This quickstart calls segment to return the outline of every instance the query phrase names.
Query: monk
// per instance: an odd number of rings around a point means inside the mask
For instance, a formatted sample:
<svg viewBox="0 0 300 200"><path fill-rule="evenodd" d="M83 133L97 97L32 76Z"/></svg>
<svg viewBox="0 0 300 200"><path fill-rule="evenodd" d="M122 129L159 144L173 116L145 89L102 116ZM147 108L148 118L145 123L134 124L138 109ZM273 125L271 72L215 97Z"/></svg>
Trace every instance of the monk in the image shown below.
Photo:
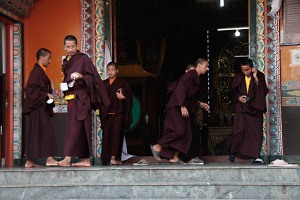
<svg viewBox="0 0 300 200"><path fill-rule="evenodd" d="M198 58L195 63L195 69L191 70L183 75L177 82L174 86L168 88L171 95L169 100L166 106L166 116L164 126L163 135L156 145L150 146L154 157L160 161L161 157L168 159L170 163L178 163L182 162L179 157L179 153L185 155L187 154L191 144L192 136L191 123L189 115L190 102L195 102L194 98L196 98L200 88L199 82L200 82L199 76L206 73L209 69L208 66L208 62L204 59ZM209 110L209 105L205 103L198 100L197 103L206 110Z"/></svg>
<svg viewBox="0 0 300 200"><path fill-rule="evenodd" d="M188 152L186 156L183 156L183 161L193 165L203 165L204 163L204 161L199 158L201 148L201 144L199 143L200 139L197 137L199 137L199 133L196 134L192 131L192 141ZM188 112L189 110L189 115L191 122L192 130L194 126L193 124L195 116L195 113L199 110L198 97L201 99L202 95L199 90L195 95L197 95L195 97L191 98L190 97L191 101L187 104L189 105ZM194 64L188 64L185 70L185 73L196 68ZM175 81L168 86L167 90L170 92L173 90L172 87L175 87L177 83L177 81ZM201 82L201 78L200 76L200 80Z"/></svg>
<svg viewBox="0 0 300 200"><path fill-rule="evenodd" d="M130 125L132 122L132 115L131 111L132 107L132 95L130 85L126 81L122 79L117 76L118 72L118 64L114 62L110 62L107 66L107 71L108 79L104 80L103 82L111 103L109 107L106 107L106 111L102 108L102 117L101 119L103 131L101 161L102 159L102 164L118 165L122 164L121 157L122 149L124 134L124 129L129 129Z"/></svg>
<svg viewBox="0 0 300 200"><path fill-rule="evenodd" d="M46 162L46 166L58 166L57 161L53 157L57 153L54 136L53 127L50 120L50 117L54 116L53 107L54 106L51 102L47 103L47 100L53 101L52 90L50 81L46 73L46 70L51 60L51 53L48 49L42 48L36 52L37 63L34 66L31 72L25 88L25 101L23 109L23 113L28 115L28 121L26 135L26 153L27 159L25 165L26 168L33 167L41 167L32 160L43 158L47 158Z"/></svg>
<svg viewBox="0 0 300 200"><path fill-rule="evenodd" d="M101 107L101 105L109 105L109 100L102 81L91 59L85 54L77 50L77 41L76 37L72 35L67 35L64 40L64 48L68 54L63 61L62 69L64 76L63 82L68 83L68 89L65 93L65 98L68 102L68 112L67 129L65 147L64 153L66 156L63 160L59 162L59 166L67 166L88 167L91 165L89 159L92 155L92 124L91 115L92 109L97 109ZM71 157L76 157L83 158L79 162L71 164Z"/></svg>
<svg viewBox="0 0 300 200"><path fill-rule="evenodd" d="M235 157L242 159L253 159L253 164L262 164L263 162L260 158L259 159L263 136L263 113L267 111L266 104L266 96L269 90L266 85L264 74L253 67L253 63L251 59L246 59L241 62L241 72L236 74L233 79L229 88L233 105L234 119L233 133L229 140L229 150L230 154L229 159L231 162L235 162Z"/></svg>
<svg viewBox="0 0 300 200"><path fill-rule="evenodd" d="M199 108L198 100L202 101L204 99L204 90L201 89L196 93L194 98L190 98L191 102L188 103L189 107L188 109L189 111L189 116L191 120L192 134L192 140L189 151L185 157L183 157L183 160L192 165L203 165L204 161L197 156L201 155L202 150L202 146L200 142L200 135L199 133L194 131L193 128L195 128L195 116L198 110L203 108ZM188 64L185 71L186 72L196 68L194 64ZM201 81L205 81L203 80L200 74L200 83L201 85Z"/></svg>

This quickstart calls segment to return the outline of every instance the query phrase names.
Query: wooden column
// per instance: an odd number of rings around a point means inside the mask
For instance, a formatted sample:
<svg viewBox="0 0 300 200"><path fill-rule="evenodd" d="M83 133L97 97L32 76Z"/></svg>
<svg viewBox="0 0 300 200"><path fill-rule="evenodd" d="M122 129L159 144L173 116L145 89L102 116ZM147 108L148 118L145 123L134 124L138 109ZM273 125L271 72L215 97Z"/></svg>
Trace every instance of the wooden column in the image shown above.
<svg viewBox="0 0 300 200"><path fill-rule="evenodd" d="M6 114L5 119L6 124L5 125L5 161L6 167L13 167L13 114L13 24L7 24L6 27L6 82L5 101L5 105L6 111L5 109Z"/></svg>

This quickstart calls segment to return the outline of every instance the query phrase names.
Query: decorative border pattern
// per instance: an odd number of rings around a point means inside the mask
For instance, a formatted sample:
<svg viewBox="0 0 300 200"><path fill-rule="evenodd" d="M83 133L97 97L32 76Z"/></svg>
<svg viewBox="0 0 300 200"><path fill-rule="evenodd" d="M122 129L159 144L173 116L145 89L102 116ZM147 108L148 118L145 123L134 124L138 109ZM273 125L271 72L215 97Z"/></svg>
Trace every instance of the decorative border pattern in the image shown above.
<svg viewBox="0 0 300 200"><path fill-rule="evenodd" d="M93 61L94 63L94 53L93 48L94 44L93 39L93 8L93 0L81 0L81 52L82 52L88 55ZM92 125L92 138L93 156L95 156L95 147L97 142L95 140L96 136L95 131L95 126L93 122ZM93 114L92 116L92 122L96 121L95 120L95 116Z"/></svg>
<svg viewBox="0 0 300 200"><path fill-rule="evenodd" d="M102 79L104 78L104 48L105 50L104 41L104 30L105 32L104 23L104 11L105 5L104 0L81 0L82 10L81 8L82 24L82 35L81 42L82 52L86 53L94 62L97 69ZM100 157L101 153L101 143L102 133L101 126L100 117L93 114L93 151L95 157Z"/></svg>
<svg viewBox="0 0 300 200"><path fill-rule="evenodd" d="M14 72L13 83L14 93L13 97L14 99L13 110L14 108L13 115L13 128L14 132L13 151L14 159L19 159L21 158L22 140L22 45L21 24L17 23L15 24L14 25L14 29L13 33L14 37L13 44L13 48Z"/></svg>
<svg viewBox="0 0 300 200"><path fill-rule="evenodd" d="M93 0L81 0L81 22L82 20L81 27L81 52L85 53L86 54L94 61L94 56L93 45L94 47L93 38L93 28L94 30L93 21L93 3L92 5Z"/></svg>
<svg viewBox="0 0 300 200"><path fill-rule="evenodd" d="M300 97L282 97L282 106L300 106Z"/></svg>
<svg viewBox="0 0 300 200"><path fill-rule="evenodd" d="M265 27L264 26L264 0L257 0L256 5L256 43L257 53L256 64L258 69L263 72L264 70L265 63L264 62L265 54L264 50L265 46L264 39L265 39L264 32Z"/></svg>
<svg viewBox="0 0 300 200"><path fill-rule="evenodd" d="M264 120L264 131L262 149L261 154L282 155L283 153L282 133L281 110L280 70L280 60L279 47L280 43L279 26L279 16L278 14L273 18L267 15L271 9L271 0L256 0L256 22L257 56L256 63L257 61L257 66L260 71L266 72L267 84L270 90L268 97L268 111L264 117L269 120ZM267 144L267 143L269 143L269 149Z"/></svg>
<svg viewBox="0 0 300 200"><path fill-rule="evenodd" d="M283 155L282 127L281 108L281 103L280 70L280 36L279 17L279 13L277 13L274 18L267 15L266 22L266 26L267 46L266 52L268 56L266 59L266 65L268 72L268 80L267 80L270 91L269 94L269 102L268 100L269 108L269 145L270 155ZM268 14L271 9L271 4L272 0L267 0L266 5L266 10Z"/></svg>
<svg viewBox="0 0 300 200"><path fill-rule="evenodd" d="M100 75L101 79L105 78L104 70L105 46L105 20L104 16L105 10L105 4L104 0L94 0L95 12L95 43L96 41L95 50L95 65ZM101 155L102 143L102 134L100 117L96 115L95 120L95 129L96 135L95 139L96 144L95 148L96 152L96 157L100 157Z"/></svg>
<svg viewBox="0 0 300 200"><path fill-rule="evenodd" d="M256 65L259 70L263 72L265 71L265 61L264 63L265 55L265 45L264 41L265 37L264 32L265 27L264 24L264 12L265 14L264 5L265 0L258 0L256 3L256 48L257 52L256 57ZM266 114L264 114L263 125L263 139L261 153L262 155L266 155L268 154L267 137L267 125Z"/></svg>
<svg viewBox="0 0 300 200"><path fill-rule="evenodd" d="M105 78L104 69L105 46L105 37L104 33L105 27L104 28L105 23L104 18L104 11L105 7L104 0L95 0L95 41L96 43L95 48L96 52L95 57L96 61L95 64L99 73L100 73L101 78L104 79Z"/></svg>
<svg viewBox="0 0 300 200"><path fill-rule="evenodd" d="M290 81L282 81L281 84L281 90L300 90L300 81L294 80L296 81L292 81L288 80Z"/></svg>
<svg viewBox="0 0 300 200"><path fill-rule="evenodd" d="M282 107L287 106L300 106L300 81L285 81L281 82L281 94L282 98L281 103L282 103Z"/></svg>

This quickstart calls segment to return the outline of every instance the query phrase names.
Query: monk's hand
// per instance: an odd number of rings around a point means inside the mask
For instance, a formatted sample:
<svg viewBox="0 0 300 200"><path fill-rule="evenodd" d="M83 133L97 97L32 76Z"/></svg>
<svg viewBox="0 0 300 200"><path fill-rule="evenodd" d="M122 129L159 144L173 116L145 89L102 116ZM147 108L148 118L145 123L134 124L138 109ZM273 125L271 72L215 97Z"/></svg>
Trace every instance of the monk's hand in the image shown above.
<svg viewBox="0 0 300 200"><path fill-rule="evenodd" d="M48 93L47 95L49 99L54 99L53 95L52 95Z"/></svg>
<svg viewBox="0 0 300 200"><path fill-rule="evenodd" d="M252 71L254 78L257 77L257 69L254 67L252 67Z"/></svg>
<svg viewBox="0 0 300 200"><path fill-rule="evenodd" d="M200 107L204 108L207 112L210 108L210 107L207 103L201 102L199 102Z"/></svg>
<svg viewBox="0 0 300 200"><path fill-rule="evenodd" d="M82 79L82 75L80 73L76 72L75 72L71 74L71 79L74 80L78 79Z"/></svg>
<svg viewBox="0 0 300 200"><path fill-rule="evenodd" d="M186 117L185 118L189 117L189 114L187 108L184 106L182 106L181 109L182 117Z"/></svg>
<svg viewBox="0 0 300 200"><path fill-rule="evenodd" d="M243 103L246 103L247 101L246 95L241 95L243 96L240 96L238 100Z"/></svg>
<svg viewBox="0 0 300 200"><path fill-rule="evenodd" d="M252 69L253 76L256 84L258 85L258 79L257 74L257 70L254 66Z"/></svg>
<svg viewBox="0 0 300 200"><path fill-rule="evenodd" d="M126 99L126 97L125 97L121 88L119 88L116 93L117 98L120 100Z"/></svg>

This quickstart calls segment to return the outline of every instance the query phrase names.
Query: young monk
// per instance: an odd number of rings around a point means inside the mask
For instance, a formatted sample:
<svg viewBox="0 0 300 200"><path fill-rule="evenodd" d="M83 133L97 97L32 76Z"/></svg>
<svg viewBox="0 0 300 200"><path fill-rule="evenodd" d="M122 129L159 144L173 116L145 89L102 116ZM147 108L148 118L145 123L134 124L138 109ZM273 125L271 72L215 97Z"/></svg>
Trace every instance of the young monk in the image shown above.
<svg viewBox="0 0 300 200"><path fill-rule="evenodd" d="M186 155L190 147L192 138L191 123L189 115L189 103L194 101L197 93L200 89L199 81L200 82L199 76L206 73L209 70L208 66L208 62L204 59L198 58L195 63L195 69L189 71L182 76L176 83L173 87L168 88L171 94L170 98L166 106L166 117L164 125L163 137L159 140L157 144L150 146L153 154L158 160L162 157L169 159L170 163L178 163L182 161L179 158L179 153ZM206 110L209 110L209 105L199 101L195 101L202 107Z"/></svg>
<svg viewBox="0 0 300 200"><path fill-rule="evenodd" d="M51 125L50 116L54 116L53 107L49 104L47 104L47 100L52 99L53 101L52 91L50 81L46 73L45 72L51 60L51 52L47 49L41 47L36 54L37 62L31 72L25 88L25 102L23 110L23 113L28 114L28 123L26 135L26 151L27 159L25 165L26 168L33 167L41 167L32 160L42 158L47 158L46 162L46 166L58 166L57 162L52 156L56 155L56 148L52 124Z"/></svg>
<svg viewBox="0 0 300 200"><path fill-rule="evenodd" d="M103 82L111 103L109 107L105 106L106 109L102 109L102 126L103 130L102 147L101 159L103 164L107 164L116 165L122 164L121 159L122 148L124 135L124 129L128 129L132 121L132 116L131 112L132 104L132 96L131 89L128 83L124 80L118 77L117 78L118 70L118 65L114 62L110 62L107 66L107 71L108 79L104 80Z"/></svg>
<svg viewBox="0 0 300 200"><path fill-rule="evenodd" d="M234 118L233 134L229 139L229 150L230 154L229 159L231 162L235 162L235 157L242 159L253 159L253 164L262 164L263 162L260 158L259 159L263 136L263 113L267 111L266 104L266 96L269 90L266 85L264 74L255 68L251 59L246 59L241 61L241 72L235 75L229 88L233 104Z"/></svg>

